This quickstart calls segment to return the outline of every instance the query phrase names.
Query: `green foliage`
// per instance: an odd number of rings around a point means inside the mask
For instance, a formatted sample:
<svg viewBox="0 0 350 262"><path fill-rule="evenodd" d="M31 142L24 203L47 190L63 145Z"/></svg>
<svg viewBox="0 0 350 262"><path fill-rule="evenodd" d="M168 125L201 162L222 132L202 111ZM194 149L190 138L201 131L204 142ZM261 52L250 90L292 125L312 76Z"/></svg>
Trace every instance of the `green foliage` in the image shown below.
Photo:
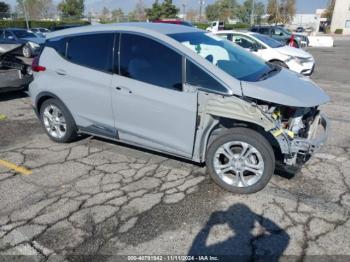
<svg viewBox="0 0 350 262"><path fill-rule="evenodd" d="M237 18L240 22L245 23L250 23L253 5L253 0L245 0L242 4L238 4L236 0L218 0L213 4L206 6L206 16L209 21L216 21L214 20L226 21L231 18ZM257 22L261 21L261 17L265 12L265 5L261 2L255 0L254 11L254 17Z"/></svg>
<svg viewBox="0 0 350 262"><path fill-rule="evenodd" d="M335 34L343 34L343 29L336 29L335 32Z"/></svg>
<svg viewBox="0 0 350 262"><path fill-rule="evenodd" d="M230 18L233 18L235 15L235 11L239 6L236 1L237 0L217 0L214 4L208 5L205 10L207 18L209 21L213 21L217 20L226 21Z"/></svg>
<svg viewBox="0 0 350 262"><path fill-rule="evenodd" d="M84 0L63 0L62 2L58 4L58 10L60 10L63 16L68 16L66 17L73 16L80 17L83 15L84 11Z"/></svg>
<svg viewBox="0 0 350 262"><path fill-rule="evenodd" d="M269 15L268 22L271 23L283 23L285 24L291 21L292 17L295 15L296 11L296 0L269 0L268 3L267 8L267 12Z"/></svg>
<svg viewBox="0 0 350 262"><path fill-rule="evenodd" d="M90 23L86 21L76 20L68 20L66 21L29 21L29 24L30 28L40 27L49 28L52 26L64 25L69 24L77 24L86 25L90 24ZM0 20L0 28L14 27L19 28L26 28L26 24L25 20Z"/></svg>
<svg viewBox="0 0 350 262"><path fill-rule="evenodd" d="M10 11L10 7L7 3L0 1L0 18L2 17L6 17L7 15L7 13L8 15Z"/></svg>
<svg viewBox="0 0 350 262"><path fill-rule="evenodd" d="M334 12L335 0L330 0L328 6L326 10L322 15L323 18L327 18L328 21L332 21L333 13Z"/></svg>
<svg viewBox="0 0 350 262"><path fill-rule="evenodd" d="M173 4L172 0L164 0L160 5L158 0L155 0L151 8L146 9L146 14L148 19L152 21L153 20L155 20L165 18L176 18L179 11L179 9Z"/></svg>

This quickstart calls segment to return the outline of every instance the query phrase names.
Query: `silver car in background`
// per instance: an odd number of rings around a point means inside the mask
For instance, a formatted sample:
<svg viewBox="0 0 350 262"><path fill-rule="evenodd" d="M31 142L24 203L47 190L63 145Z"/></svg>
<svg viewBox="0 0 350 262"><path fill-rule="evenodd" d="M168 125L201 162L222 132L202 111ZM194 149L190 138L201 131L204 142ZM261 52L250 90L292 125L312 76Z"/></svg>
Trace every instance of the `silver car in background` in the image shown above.
<svg viewBox="0 0 350 262"><path fill-rule="evenodd" d="M73 28L48 34L46 43L40 57L33 61L34 80L29 89L33 106L47 134L52 140L62 143L71 141L81 132L126 143L181 157L199 163L206 163L209 175L223 188L236 193L254 193L265 187L273 174L277 163L287 167L299 166L309 159L312 153L325 142L328 132L328 122L318 109L319 105L327 102L329 98L320 88L309 79L278 66L269 64L240 47L207 32L194 28L168 24L144 23L127 23Z"/></svg>

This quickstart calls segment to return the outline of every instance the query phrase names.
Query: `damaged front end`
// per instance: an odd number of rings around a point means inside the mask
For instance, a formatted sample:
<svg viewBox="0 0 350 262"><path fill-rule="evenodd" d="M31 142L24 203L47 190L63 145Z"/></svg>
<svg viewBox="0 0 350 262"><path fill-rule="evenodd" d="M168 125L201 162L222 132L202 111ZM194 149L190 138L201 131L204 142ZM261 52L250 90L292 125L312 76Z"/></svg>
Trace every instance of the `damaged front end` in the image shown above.
<svg viewBox="0 0 350 262"><path fill-rule="evenodd" d="M329 120L319 111L317 106L305 108L284 106L280 105L268 104L261 102L257 102L257 106L265 115L268 118L275 122L276 127L269 131L277 141L281 150L283 163L288 166L298 166L304 163L309 159L313 152L323 145L327 138L329 133Z"/></svg>

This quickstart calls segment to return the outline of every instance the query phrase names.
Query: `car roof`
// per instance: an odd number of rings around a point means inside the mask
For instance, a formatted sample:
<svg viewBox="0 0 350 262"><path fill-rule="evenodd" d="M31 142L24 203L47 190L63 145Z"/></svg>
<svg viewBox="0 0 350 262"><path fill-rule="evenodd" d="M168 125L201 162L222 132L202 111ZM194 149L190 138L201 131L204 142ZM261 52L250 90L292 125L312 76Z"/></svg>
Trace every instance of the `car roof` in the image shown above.
<svg viewBox="0 0 350 262"><path fill-rule="evenodd" d="M204 32L206 31L191 27L173 24L163 23L158 23L136 22L131 22L129 23L118 23L99 25L91 25L72 28L67 29L54 32L49 34L47 37L48 38L58 37L67 35L83 33L96 32L114 31L118 30L127 31L138 31L138 32L142 31L150 33L151 31L167 35L172 34L194 32Z"/></svg>

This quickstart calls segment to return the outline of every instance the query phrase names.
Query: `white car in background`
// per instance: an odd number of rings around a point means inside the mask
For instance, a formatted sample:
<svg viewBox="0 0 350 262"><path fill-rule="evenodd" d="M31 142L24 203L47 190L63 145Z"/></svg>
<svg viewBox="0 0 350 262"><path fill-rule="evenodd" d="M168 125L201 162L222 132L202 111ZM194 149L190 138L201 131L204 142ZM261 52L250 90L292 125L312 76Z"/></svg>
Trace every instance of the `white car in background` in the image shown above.
<svg viewBox="0 0 350 262"><path fill-rule="evenodd" d="M266 61L282 66L296 72L304 75L309 76L313 73L315 65L315 61L312 55L304 50L284 45L277 41L267 36L260 34L252 32L242 32L227 30L222 31L213 32L213 33L234 43L252 52Z"/></svg>

